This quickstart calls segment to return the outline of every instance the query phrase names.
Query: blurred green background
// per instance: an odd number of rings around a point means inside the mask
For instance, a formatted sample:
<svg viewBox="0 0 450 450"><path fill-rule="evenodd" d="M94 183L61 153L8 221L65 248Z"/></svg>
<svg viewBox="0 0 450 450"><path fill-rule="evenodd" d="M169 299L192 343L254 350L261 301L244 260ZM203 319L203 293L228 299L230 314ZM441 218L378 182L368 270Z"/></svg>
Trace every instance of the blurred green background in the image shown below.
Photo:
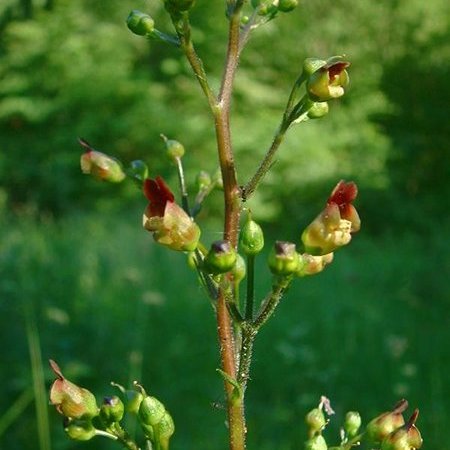
<svg viewBox="0 0 450 450"><path fill-rule="evenodd" d="M51 380L46 360L57 359L67 376L101 396L111 394L110 379L125 385L137 378L164 402L176 420L173 450L214 450L226 447L221 381L214 369L219 366L213 313L183 256L158 248L139 225L145 201L130 182L113 187L80 175L78 136L127 162L140 157L148 163L152 174L162 174L175 186L175 171L165 158L160 133L184 142L186 171L190 187L198 170L216 171L214 136L206 102L178 50L133 36L125 27L125 18L133 7L152 13L160 30L171 30L159 1L133 0L2 0L0 7L0 321L3 346L0 362L0 449L110 449L113 442L74 443L65 438L58 415L47 404L46 392ZM304 57L346 53L351 61L351 87L345 97L332 103L328 117L292 129L273 169L249 206L267 231L266 240L297 240L301 231L318 212L335 183L342 178L356 180L361 191L357 203L364 225L351 246L338 252L332 266L316 277L296 281L256 343L252 382L248 390L249 449L297 450L305 439L303 417L323 393L331 398L338 416L357 408L366 421L404 396L421 409L419 421L427 449L450 449L446 436L450 404L450 295L449 193L450 5L447 0L303 1L295 12L282 16L255 32L244 54L236 82L232 123L240 183L247 181L267 148ZM218 87L226 46L223 1L198 0L192 15L194 37L213 86ZM220 193L215 193L199 216L206 242L220 236ZM271 283L262 257L257 294L262 297ZM339 416L330 430L334 443L337 439Z"/></svg>

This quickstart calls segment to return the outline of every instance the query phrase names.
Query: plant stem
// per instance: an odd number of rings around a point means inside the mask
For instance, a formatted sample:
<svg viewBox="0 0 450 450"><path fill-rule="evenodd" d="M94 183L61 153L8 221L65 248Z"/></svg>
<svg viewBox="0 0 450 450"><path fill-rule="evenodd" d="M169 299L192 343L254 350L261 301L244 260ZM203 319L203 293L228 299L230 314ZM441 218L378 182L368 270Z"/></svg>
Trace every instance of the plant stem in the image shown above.
<svg viewBox="0 0 450 450"><path fill-rule="evenodd" d="M288 126L283 120L276 133L272 142L271 146L264 157L258 168L253 176L243 189L244 200L248 199L252 195L263 178L270 169L273 164L273 159L278 149L284 138L286 132L288 128Z"/></svg>
<svg viewBox="0 0 450 450"><path fill-rule="evenodd" d="M250 322L253 318L254 310L254 269L255 255L248 255L247 260L247 293L246 300L245 319Z"/></svg>

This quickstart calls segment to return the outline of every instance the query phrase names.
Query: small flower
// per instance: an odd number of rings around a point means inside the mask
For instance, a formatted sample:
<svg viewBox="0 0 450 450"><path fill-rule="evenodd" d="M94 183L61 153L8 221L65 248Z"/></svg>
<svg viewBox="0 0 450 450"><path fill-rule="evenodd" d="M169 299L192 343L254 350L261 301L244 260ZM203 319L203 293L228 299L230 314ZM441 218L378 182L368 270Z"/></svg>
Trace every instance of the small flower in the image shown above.
<svg viewBox="0 0 450 450"><path fill-rule="evenodd" d="M356 210L352 203L357 195L357 187L355 183L341 180L334 189L331 194L324 209L319 215L305 230L302 235L302 239L306 252L312 255L324 255L332 252L338 248L349 243L353 233L360 229L360 219Z"/></svg>
<svg viewBox="0 0 450 450"><path fill-rule="evenodd" d="M79 139L79 143L86 151L81 157L80 161L81 169L84 174L89 174L101 180L116 183L121 182L126 176L122 168L122 164L116 159L94 149L83 139Z"/></svg>
<svg viewBox="0 0 450 450"><path fill-rule="evenodd" d="M59 413L68 418L75 419L88 419L97 416L99 412L94 395L86 389L79 387L65 378L56 362L50 359L50 365L57 378L52 384L50 392L50 401L56 408Z"/></svg>
<svg viewBox="0 0 450 450"><path fill-rule="evenodd" d="M307 86L307 91L311 99L318 102L326 101L343 96L345 92L345 88L349 83L349 77L347 72L345 69L349 67L350 63L339 56L330 58L319 68L312 73L308 78L306 86Z"/></svg>
<svg viewBox="0 0 450 450"><path fill-rule="evenodd" d="M332 262L334 257L333 253L323 255L315 256L305 253L299 255L299 267L296 273L300 277L309 275L313 275L322 272L326 266Z"/></svg>
<svg viewBox="0 0 450 450"><path fill-rule="evenodd" d="M144 194L150 202L145 211L143 217L143 224L144 228L153 233L155 241L174 250L181 251L193 251L197 246L200 235L200 230L197 225L182 208L175 203L173 194L160 176L155 179L146 179L144 182Z"/></svg>

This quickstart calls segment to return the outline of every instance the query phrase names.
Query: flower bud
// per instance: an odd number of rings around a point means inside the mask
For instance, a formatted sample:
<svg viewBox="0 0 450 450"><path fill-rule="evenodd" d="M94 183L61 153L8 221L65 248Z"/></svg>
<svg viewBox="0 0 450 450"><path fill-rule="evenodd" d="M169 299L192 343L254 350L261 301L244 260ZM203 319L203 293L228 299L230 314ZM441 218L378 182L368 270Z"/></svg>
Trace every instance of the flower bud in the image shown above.
<svg viewBox="0 0 450 450"><path fill-rule="evenodd" d="M329 110L329 107L327 102L313 102L312 106L309 109L307 113L307 117L310 119L318 119L323 117L328 114Z"/></svg>
<svg viewBox="0 0 450 450"><path fill-rule="evenodd" d="M240 235L240 247L243 252L247 255L256 255L263 249L264 245L264 237L263 232L260 226L254 221L249 216L248 219L242 228Z"/></svg>
<svg viewBox="0 0 450 450"><path fill-rule="evenodd" d="M326 424L325 414L321 408L315 408L308 412L305 418L305 421L308 427L310 436L313 436L324 428Z"/></svg>
<svg viewBox="0 0 450 450"><path fill-rule="evenodd" d="M219 240L212 243L210 250L207 255L204 261L204 266L205 270L209 273L215 274L219 274L227 272L231 270L234 266L236 262L237 256L236 252L228 241L223 240Z"/></svg>
<svg viewBox="0 0 450 450"><path fill-rule="evenodd" d="M348 86L349 80L348 74L345 69L351 64L347 61L346 61L341 57L337 56L331 58L326 61L326 64L317 69L315 72L311 73L307 80L306 86L309 97L314 101L322 102L343 96L345 92L344 88Z"/></svg>
<svg viewBox="0 0 450 450"><path fill-rule="evenodd" d="M142 36L148 35L153 33L154 29L154 20L149 15L137 10L132 10L129 15L126 22L128 27L134 34Z"/></svg>
<svg viewBox="0 0 450 450"><path fill-rule="evenodd" d="M208 172L202 170L197 174L196 181L197 186L199 191L204 190L210 187L211 183L212 182L211 177Z"/></svg>
<svg viewBox="0 0 450 450"><path fill-rule="evenodd" d="M361 417L359 413L360 412L352 411L348 411L345 417L344 425L344 429L348 437L354 437L358 433L359 429L361 426Z"/></svg>
<svg viewBox="0 0 450 450"><path fill-rule="evenodd" d="M143 186L142 185L144 181L148 176L148 168L146 164L142 161L140 160L135 160L131 162L130 166L127 170L127 174L137 182L139 186Z"/></svg>
<svg viewBox="0 0 450 450"><path fill-rule="evenodd" d="M276 241L273 249L269 257L268 263L269 267L273 274L283 276L287 276L292 274L296 272L298 268L299 264L299 260L298 255L296 251L296 247L294 243L283 241Z"/></svg>
<svg viewBox="0 0 450 450"><path fill-rule="evenodd" d="M298 0L279 0L278 9L279 11L284 12L289 12L295 9L298 5Z"/></svg>
<svg viewBox="0 0 450 450"><path fill-rule="evenodd" d="M64 429L69 438L80 441L86 441L92 439L96 434L96 430L92 424L90 420L81 420L78 419L74 420L67 420Z"/></svg>
<svg viewBox="0 0 450 450"><path fill-rule="evenodd" d="M395 430L403 426L405 422L402 414L408 406L408 402L406 400L402 400L396 404L392 411L385 412L368 423L366 431L369 439L375 443L379 443L391 433Z"/></svg>
<svg viewBox="0 0 450 450"><path fill-rule="evenodd" d="M50 359L50 365L53 372L57 375L57 379L52 384L50 392L50 401L56 408L59 413L66 417L74 419L86 419L94 417L98 415L98 409L95 397L91 392L84 388L79 387L65 378L56 362Z"/></svg>
<svg viewBox="0 0 450 450"><path fill-rule="evenodd" d="M185 153L185 149L183 145L178 141L177 140L169 139L165 136L161 135L165 143L167 155L171 160L175 160L181 158L182 158Z"/></svg>
<svg viewBox="0 0 450 450"><path fill-rule="evenodd" d="M420 412L416 409L410 419L402 426L394 431L384 438L381 444L381 450L413 450L421 448L423 441L419 431L415 425L419 413Z"/></svg>
<svg viewBox="0 0 450 450"><path fill-rule="evenodd" d="M326 450L329 448L328 447L324 438L322 435L318 435L311 437L305 444L305 450Z"/></svg>
<svg viewBox="0 0 450 450"><path fill-rule="evenodd" d="M140 405L144 397L142 393L134 390L127 390L125 393L126 396L125 407L126 412L132 414L137 414L139 410Z"/></svg>
<svg viewBox="0 0 450 450"><path fill-rule="evenodd" d="M118 160L103 153L95 150L85 141L83 139L79 139L80 145L87 150L81 157L80 162L81 169L84 174L89 174L101 180L116 183L123 181L125 174L122 168L122 164Z"/></svg>
<svg viewBox="0 0 450 450"><path fill-rule="evenodd" d="M164 406L157 398L150 396L146 396L142 401L139 408L139 419L143 424L148 425L154 426L160 422L166 411Z"/></svg>
<svg viewBox="0 0 450 450"><path fill-rule="evenodd" d="M124 405L120 398L116 396L110 397L105 397L103 403L100 408L100 417L104 423L108 425L115 422L119 422L122 420L124 413Z"/></svg>
<svg viewBox="0 0 450 450"><path fill-rule="evenodd" d="M252 4L253 8L258 10L257 11L258 15L264 16L268 16L270 15L274 16L278 11L278 9L275 1L273 0L252 0L251 4Z"/></svg>
<svg viewBox="0 0 450 450"><path fill-rule="evenodd" d="M299 267L296 273L298 277L299 276L313 275L321 272L325 267L333 261L334 255L333 253L329 253L324 255L315 256L305 253L298 256L300 260Z"/></svg>

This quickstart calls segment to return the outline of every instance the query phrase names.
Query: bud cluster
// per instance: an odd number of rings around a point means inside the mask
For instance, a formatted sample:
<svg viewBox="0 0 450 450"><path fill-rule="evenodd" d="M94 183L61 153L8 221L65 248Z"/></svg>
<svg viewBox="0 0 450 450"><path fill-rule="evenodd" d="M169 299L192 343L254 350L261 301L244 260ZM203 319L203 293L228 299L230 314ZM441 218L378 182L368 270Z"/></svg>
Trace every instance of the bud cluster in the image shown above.
<svg viewBox="0 0 450 450"><path fill-rule="evenodd" d="M57 410L63 417L63 423L66 434L72 439L80 441L87 441L96 436L105 436L117 439L125 439L127 433L122 427L122 422L126 413L136 416L142 428L146 438L157 448L164 450L169 448L169 441L175 430L173 419L160 401L154 397L147 395L142 387L135 385L139 389L125 390L122 386L116 385L124 395L124 401L116 395L104 398L102 405L98 408L94 394L86 389L80 387L66 379L63 375L59 367L54 361L50 360L50 366L56 376L50 390L50 400Z"/></svg>

